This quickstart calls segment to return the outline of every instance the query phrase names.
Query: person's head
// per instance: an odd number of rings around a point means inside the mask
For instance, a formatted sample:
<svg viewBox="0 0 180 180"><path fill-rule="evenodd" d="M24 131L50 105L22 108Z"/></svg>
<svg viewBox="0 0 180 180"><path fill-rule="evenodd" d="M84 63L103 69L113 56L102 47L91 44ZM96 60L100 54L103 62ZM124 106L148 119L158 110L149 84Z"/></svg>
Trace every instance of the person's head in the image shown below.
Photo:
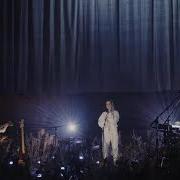
<svg viewBox="0 0 180 180"><path fill-rule="evenodd" d="M39 130L38 133L38 137L40 137L44 136L46 132L44 128L43 128Z"/></svg>
<svg viewBox="0 0 180 180"><path fill-rule="evenodd" d="M106 103L106 107L109 112L114 110L114 104L112 100L107 100Z"/></svg>

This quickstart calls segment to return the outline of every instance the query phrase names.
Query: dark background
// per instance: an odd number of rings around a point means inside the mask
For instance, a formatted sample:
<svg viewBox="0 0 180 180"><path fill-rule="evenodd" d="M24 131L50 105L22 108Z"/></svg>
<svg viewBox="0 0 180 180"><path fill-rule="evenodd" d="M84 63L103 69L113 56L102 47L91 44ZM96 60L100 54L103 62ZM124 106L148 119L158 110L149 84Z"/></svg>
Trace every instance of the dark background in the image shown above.
<svg viewBox="0 0 180 180"><path fill-rule="evenodd" d="M97 126L97 118L104 109L104 103L106 99L113 98L121 115L120 126L122 133L130 133L134 129L138 130L140 134L144 134L150 123L170 102L176 95L180 89L180 4L179 0L1 0L0 9L0 115L1 121L11 120L16 121L23 117L29 130L31 125L38 126L53 126L66 124L69 118L80 122L82 134L89 134L94 135L100 132ZM179 115L178 110L175 114L174 120L178 120Z"/></svg>

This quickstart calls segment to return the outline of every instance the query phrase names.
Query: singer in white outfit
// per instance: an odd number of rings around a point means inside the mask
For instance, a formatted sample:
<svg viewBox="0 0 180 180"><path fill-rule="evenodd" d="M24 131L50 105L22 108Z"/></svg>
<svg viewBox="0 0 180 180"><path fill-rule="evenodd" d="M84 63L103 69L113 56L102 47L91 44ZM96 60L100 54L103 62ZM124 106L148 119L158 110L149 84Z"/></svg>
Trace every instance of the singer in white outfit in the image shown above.
<svg viewBox="0 0 180 180"><path fill-rule="evenodd" d="M114 110L114 106L113 101L109 100L105 102L107 103L106 104L107 112L106 111L102 113L98 120L98 124L102 129L103 130L102 135L102 149L104 161L108 156L109 154L109 148L111 144L112 150L111 155L112 153L113 159L114 164L115 166L118 159L119 154L118 149L118 126L117 124L119 120L119 112L116 110Z"/></svg>

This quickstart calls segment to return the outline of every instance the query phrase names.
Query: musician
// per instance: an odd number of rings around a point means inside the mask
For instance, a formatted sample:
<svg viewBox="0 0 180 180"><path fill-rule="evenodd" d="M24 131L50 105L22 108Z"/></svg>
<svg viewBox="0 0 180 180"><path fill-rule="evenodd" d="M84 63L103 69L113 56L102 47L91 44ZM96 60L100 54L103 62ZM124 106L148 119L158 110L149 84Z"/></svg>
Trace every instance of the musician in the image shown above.
<svg viewBox="0 0 180 180"><path fill-rule="evenodd" d="M102 149L104 161L105 163L109 154L109 149L111 144L112 150L111 155L112 153L114 165L117 165L118 155L119 157L118 150L118 126L117 124L119 120L119 113L118 111L114 109L114 104L112 100L108 100L107 102L106 100L106 107L107 111L103 112L99 118L98 120L98 124L102 129L103 130L102 135Z"/></svg>

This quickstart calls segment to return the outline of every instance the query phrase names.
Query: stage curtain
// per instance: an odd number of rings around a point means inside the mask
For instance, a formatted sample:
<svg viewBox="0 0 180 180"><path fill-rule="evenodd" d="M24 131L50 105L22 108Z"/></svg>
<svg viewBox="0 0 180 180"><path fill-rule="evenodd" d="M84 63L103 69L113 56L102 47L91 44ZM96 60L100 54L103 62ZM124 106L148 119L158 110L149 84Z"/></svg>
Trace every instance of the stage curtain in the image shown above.
<svg viewBox="0 0 180 180"><path fill-rule="evenodd" d="M180 90L180 0L15 0L2 0L0 7L0 93L21 94L50 94L96 92L143 92L173 90Z"/></svg>

